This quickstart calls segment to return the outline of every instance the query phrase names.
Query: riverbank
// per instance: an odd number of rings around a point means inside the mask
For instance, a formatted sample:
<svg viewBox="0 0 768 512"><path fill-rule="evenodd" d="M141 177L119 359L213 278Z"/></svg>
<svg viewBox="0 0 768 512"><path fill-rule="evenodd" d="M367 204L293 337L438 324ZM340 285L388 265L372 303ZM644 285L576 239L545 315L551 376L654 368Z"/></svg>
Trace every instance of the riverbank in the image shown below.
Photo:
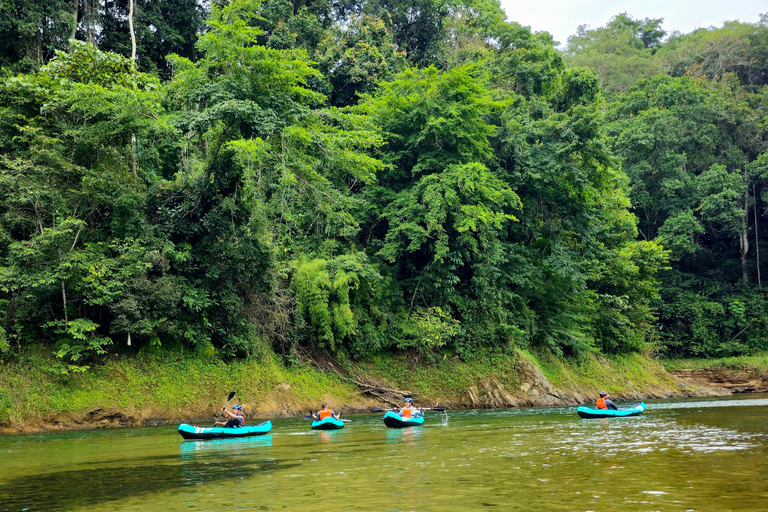
<svg viewBox="0 0 768 512"><path fill-rule="evenodd" d="M605 389L617 400L635 400L679 396L709 396L730 393L726 387L711 388L698 382L687 382L671 373L657 360L637 354L611 357L591 355L577 361L565 361L550 355L519 351L510 354L484 353L469 363L450 357L430 364L403 356L384 356L340 370L330 367L324 371L311 366L287 367L276 356L225 363L217 359L167 352L109 359L85 373L63 376L45 371L47 356L43 350L16 362L0 365L0 431L4 433L169 424L184 422L212 422L230 390L237 390L237 399L252 419L299 416L327 401L347 413L366 412L372 407L398 402L405 396L414 396L419 404L447 406L454 409L500 408L572 405L591 402L600 390Z"/></svg>
<svg viewBox="0 0 768 512"><path fill-rule="evenodd" d="M759 392L768 391L768 354L758 356L748 356L713 359L696 359L664 360L664 367L670 374L695 386L704 387L713 390L719 394Z"/></svg>

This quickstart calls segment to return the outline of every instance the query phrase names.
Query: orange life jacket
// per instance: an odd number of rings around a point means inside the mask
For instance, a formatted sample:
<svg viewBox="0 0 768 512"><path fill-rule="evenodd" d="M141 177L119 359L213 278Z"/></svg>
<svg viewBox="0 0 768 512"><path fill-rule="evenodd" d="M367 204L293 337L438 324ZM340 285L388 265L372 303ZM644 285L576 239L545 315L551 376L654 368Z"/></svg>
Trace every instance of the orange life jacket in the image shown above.
<svg viewBox="0 0 768 512"><path fill-rule="evenodd" d="M323 420L324 419L332 416L332 412L329 408L329 410L323 410L319 411L319 416L320 420Z"/></svg>
<svg viewBox="0 0 768 512"><path fill-rule="evenodd" d="M404 418L410 418L412 415L412 409L410 408L403 408L405 409L401 409L401 417Z"/></svg>
<svg viewBox="0 0 768 512"><path fill-rule="evenodd" d="M607 409L607 407L605 403L605 399L604 397L600 397L597 401L597 408L600 409Z"/></svg>

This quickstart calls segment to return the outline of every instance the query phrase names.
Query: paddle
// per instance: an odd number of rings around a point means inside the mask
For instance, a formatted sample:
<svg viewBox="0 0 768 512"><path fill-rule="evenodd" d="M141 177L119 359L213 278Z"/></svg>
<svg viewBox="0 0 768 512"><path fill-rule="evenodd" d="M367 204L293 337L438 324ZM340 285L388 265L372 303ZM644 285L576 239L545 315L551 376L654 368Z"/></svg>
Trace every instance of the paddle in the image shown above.
<svg viewBox="0 0 768 512"><path fill-rule="evenodd" d="M225 409L231 399L235 396L236 392L234 391L232 391L228 396L227 400L224 407ZM218 423L223 413L223 410L222 410L219 415L216 421L216 423Z"/></svg>
<svg viewBox="0 0 768 512"><path fill-rule="evenodd" d="M425 408L421 408L422 411L426 411L430 410L437 411L445 411L447 407L441 406L435 406L437 407ZM371 409L371 411L377 413L388 411L393 411L396 409L384 409L376 407L375 407Z"/></svg>

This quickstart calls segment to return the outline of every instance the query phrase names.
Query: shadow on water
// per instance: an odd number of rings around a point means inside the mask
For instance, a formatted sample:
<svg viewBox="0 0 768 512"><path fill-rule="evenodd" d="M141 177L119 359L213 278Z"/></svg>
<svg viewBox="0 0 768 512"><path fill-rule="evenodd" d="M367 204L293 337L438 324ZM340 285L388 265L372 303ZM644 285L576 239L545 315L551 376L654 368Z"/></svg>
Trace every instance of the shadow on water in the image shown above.
<svg viewBox="0 0 768 512"><path fill-rule="evenodd" d="M181 456L153 457L131 460L133 464L144 463L140 465L117 467L103 467L60 471L36 476L15 478L0 486L0 511L71 510L78 507L99 506L112 501L149 494L181 491L189 486L216 482L225 479L246 478L257 473L264 473L296 467L300 463L287 463L269 459L242 458L235 455L211 460L207 453L199 459L191 452L182 452ZM158 459L171 459L175 462L162 463Z"/></svg>

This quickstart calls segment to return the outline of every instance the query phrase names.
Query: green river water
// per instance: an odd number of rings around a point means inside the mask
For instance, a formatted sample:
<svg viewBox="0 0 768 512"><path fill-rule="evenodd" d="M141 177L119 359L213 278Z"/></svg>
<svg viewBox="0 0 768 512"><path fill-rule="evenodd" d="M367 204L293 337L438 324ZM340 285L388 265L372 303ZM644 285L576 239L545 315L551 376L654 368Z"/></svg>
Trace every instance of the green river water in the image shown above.
<svg viewBox="0 0 768 512"><path fill-rule="evenodd" d="M172 426L0 437L0 511L49 511L302 510L434 511L505 510L538 511L768 511L768 395L744 395L725 399L695 399L649 402L644 416L606 420L579 420L574 407L478 411L429 412L424 426L400 430L385 428L380 415L350 416L346 429L332 432L310 431L308 422L297 419L276 420L271 434L255 438L209 441L183 441Z"/></svg>

